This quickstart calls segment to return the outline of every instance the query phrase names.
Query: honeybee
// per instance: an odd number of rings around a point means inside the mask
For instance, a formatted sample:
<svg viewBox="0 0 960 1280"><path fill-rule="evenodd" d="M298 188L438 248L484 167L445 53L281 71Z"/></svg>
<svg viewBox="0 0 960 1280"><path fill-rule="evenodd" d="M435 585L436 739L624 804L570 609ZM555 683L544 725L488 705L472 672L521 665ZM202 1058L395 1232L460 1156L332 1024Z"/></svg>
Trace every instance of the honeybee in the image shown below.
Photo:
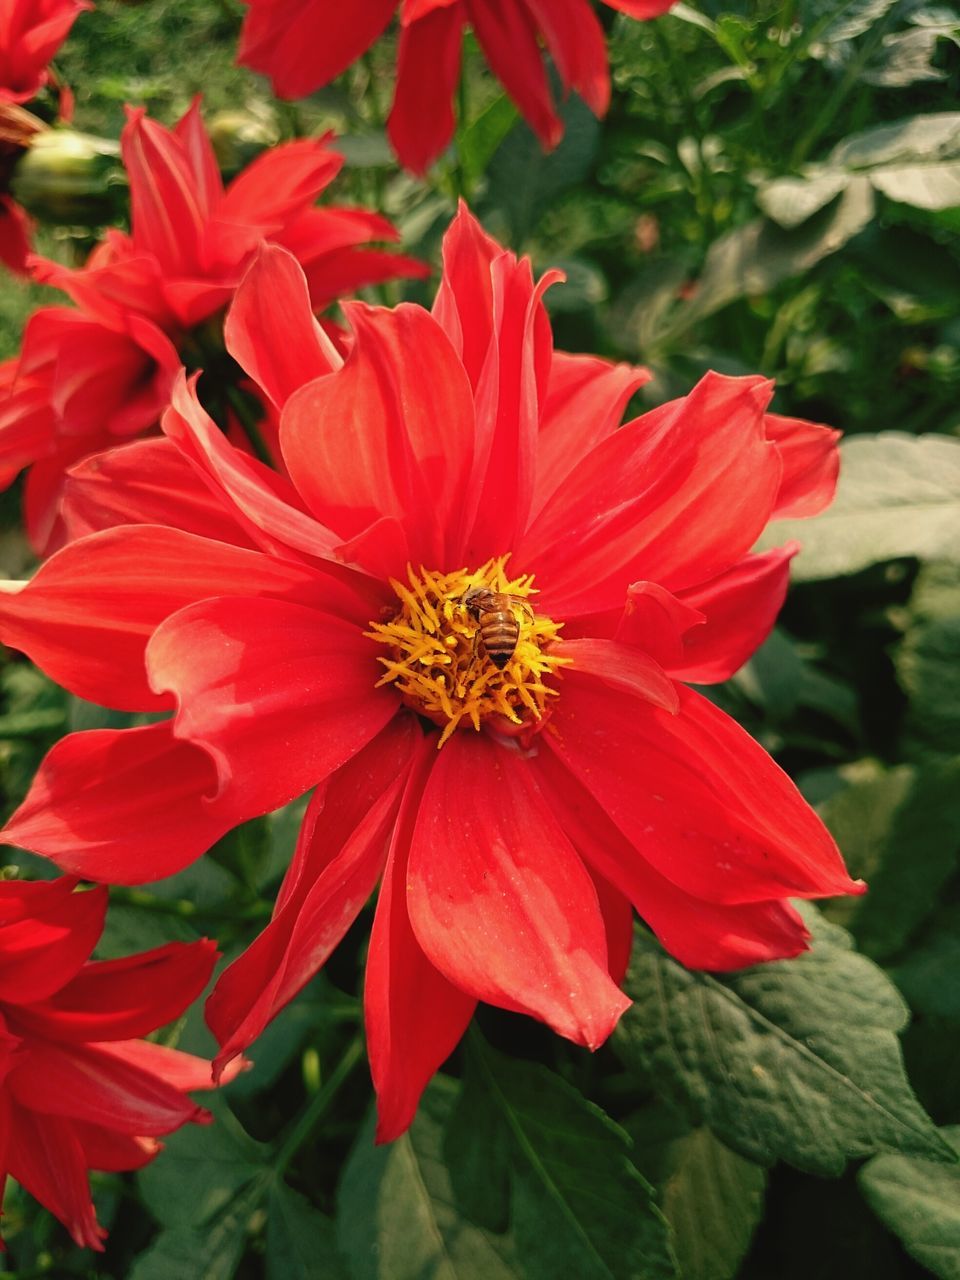
<svg viewBox="0 0 960 1280"><path fill-rule="evenodd" d="M498 670L503 670L514 654L520 637L520 625L515 612L516 607L523 610L532 620L535 616L529 603L522 598L481 588L469 588L461 599L461 604L479 623L479 638L484 652Z"/></svg>

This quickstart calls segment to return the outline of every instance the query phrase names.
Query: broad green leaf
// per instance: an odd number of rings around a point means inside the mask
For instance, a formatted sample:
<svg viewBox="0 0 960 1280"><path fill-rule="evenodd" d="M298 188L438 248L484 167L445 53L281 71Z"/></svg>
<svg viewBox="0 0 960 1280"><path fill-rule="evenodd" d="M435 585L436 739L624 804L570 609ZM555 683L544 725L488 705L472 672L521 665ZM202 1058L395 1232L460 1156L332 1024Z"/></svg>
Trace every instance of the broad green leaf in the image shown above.
<svg viewBox="0 0 960 1280"><path fill-rule="evenodd" d="M176 1226L163 1230L146 1252L139 1257L128 1280L215 1280L231 1280L242 1258L253 1217L257 1213L265 1191L265 1179L263 1175L257 1182L248 1186L200 1228Z"/></svg>
<svg viewBox="0 0 960 1280"><path fill-rule="evenodd" d="M923 567L917 578L910 604L906 634L894 656L899 681L910 700L904 727L906 746L912 755L923 758L939 754L960 754L960 564L935 563Z"/></svg>
<svg viewBox="0 0 960 1280"><path fill-rule="evenodd" d="M349 1263L354 1280L496 1280L518 1280L523 1273L511 1261L511 1242L468 1222L456 1203L443 1153L443 1127L452 1106L455 1089L450 1081L438 1077L424 1094L416 1120L407 1134L386 1146L375 1147L372 1117L359 1133L341 1182L337 1223L340 1250Z"/></svg>
<svg viewBox="0 0 960 1280"><path fill-rule="evenodd" d="M483 206L485 211L499 213L507 222L513 247L518 248L535 228L541 216L560 194L586 177L594 161L600 139L600 124L578 96L571 94L559 111L565 123L565 137L552 153L545 154L532 131L524 124L518 124L497 149L487 169L488 187Z"/></svg>
<svg viewBox="0 0 960 1280"><path fill-rule="evenodd" d="M645 932L638 935L625 988L635 1002L623 1017L612 1041L624 1063L665 1095L685 1108L694 1124L707 1124L720 1139L747 1157L768 1165L780 1158L803 1170L829 1176L841 1174L847 1160L890 1150L937 1159L952 1157L911 1091L903 1067L897 1035L906 1026L909 1011L892 983L877 966L852 950L849 936L807 905L802 909L814 936L811 952L794 960L759 966L723 978L684 969Z"/></svg>
<svg viewBox="0 0 960 1280"><path fill-rule="evenodd" d="M946 1166L900 1155L881 1155L872 1160L860 1171L859 1180L865 1198L882 1222L899 1237L907 1251L940 1280L960 1280L960 1165ZM960 1125L942 1130L943 1136L960 1156Z"/></svg>
<svg viewBox="0 0 960 1280"><path fill-rule="evenodd" d="M777 546L794 537L802 543L802 550L792 564L795 580L817 580L853 573L877 562L902 557L960 561L960 440L934 434L918 437L891 430L879 435L859 435L841 445L842 464L837 499L827 511L811 520L775 521L761 540L764 546Z"/></svg>
<svg viewBox="0 0 960 1280"><path fill-rule="evenodd" d="M627 1126L636 1143L637 1158L659 1190L661 1208L672 1229L673 1242L683 1280L734 1280L763 1214L767 1172L762 1167L730 1150L706 1127L692 1128L676 1113L656 1102L635 1115Z"/></svg>
<svg viewBox="0 0 960 1280"><path fill-rule="evenodd" d="M628 1275L633 1280L667 1280L677 1273L664 1218L653 1201L651 1189L631 1161L629 1136L598 1108L545 1067L509 1059L487 1047L477 1036L472 1039L468 1082L458 1106L457 1123L448 1136L448 1152L471 1142L454 1184L467 1204L478 1204L487 1185L509 1187L509 1219L524 1277L537 1280L568 1274L583 1280L610 1280ZM471 1194L465 1184L468 1177L481 1184Z"/></svg>
<svg viewBox="0 0 960 1280"><path fill-rule="evenodd" d="M826 162L832 167L841 167L851 170L865 170L884 165L896 165L918 160L940 161L960 156L960 112L941 112L913 116L897 122L873 127L851 135L833 149Z"/></svg>
<svg viewBox="0 0 960 1280"><path fill-rule="evenodd" d="M660 340L665 343L674 339L688 327L741 297L765 294L782 281L807 271L822 259L837 251L870 222L874 211L874 197L869 182L860 178L850 181L835 201L799 227L787 230L763 219L752 221L725 234L711 245L693 298L673 313Z"/></svg>
<svg viewBox="0 0 960 1280"><path fill-rule="evenodd" d="M803 178L787 177L774 180L762 186L758 191L757 202L762 211L780 226L786 229L797 227L834 200L847 187L852 177L846 172L828 169Z"/></svg>
<svg viewBox="0 0 960 1280"><path fill-rule="evenodd" d="M458 135L458 145L465 178L471 188L484 173L498 148L517 121L518 114L515 106L507 94L500 94Z"/></svg>
<svg viewBox="0 0 960 1280"><path fill-rule="evenodd" d="M960 1023L960 906L954 904L946 907L932 919L917 942L912 945L907 955L890 972L915 1011L934 1017ZM956 1031L950 1036L955 1044Z"/></svg>
<svg viewBox="0 0 960 1280"><path fill-rule="evenodd" d="M866 879L870 891L859 898L836 899L830 906L829 917L852 931L861 950L879 961L895 954L936 906L941 891L957 867L960 856L960 759L919 769L906 764L888 769L864 762L857 778L829 799L820 812L840 846L852 875Z"/></svg>
<svg viewBox="0 0 960 1280"><path fill-rule="evenodd" d="M207 1103L217 1118L212 1126L188 1126L166 1138L162 1157L147 1166L137 1177L144 1204L162 1224L179 1229L204 1226L228 1208L239 1193L261 1175L269 1158L269 1148L250 1139L233 1116L226 1104L213 1097Z"/></svg>
<svg viewBox="0 0 960 1280"><path fill-rule="evenodd" d="M924 210L937 211L960 206L960 161L931 165L913 165L893 166L880 169L871 174L871 180L875 188L890 199Z"/></svg>
<svg viewBox="0 0 960 1280"><path fill-rule="evenodd" d="M305 1197L283 1185L274 1185L269 1196L266 1250L266 1266L267 1280L346 1280L347 1270L337 1248L334 1222L313 1207Z"/></svg>

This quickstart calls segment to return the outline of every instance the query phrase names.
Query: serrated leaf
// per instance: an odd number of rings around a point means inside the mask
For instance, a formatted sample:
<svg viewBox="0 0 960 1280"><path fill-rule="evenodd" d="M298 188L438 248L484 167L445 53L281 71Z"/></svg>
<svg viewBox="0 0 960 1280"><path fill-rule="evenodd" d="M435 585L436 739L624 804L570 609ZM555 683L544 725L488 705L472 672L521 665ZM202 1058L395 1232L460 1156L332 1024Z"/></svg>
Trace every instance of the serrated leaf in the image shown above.
<svg viewBox="0 0 960 1280"><path fill-rule="evenodd" d="M336 1244L336 1231L333 1221L313 1207L305 1197L283 1185L277 1183L271 1190L268 1205L266 1264L267 1280L346 1280L347 1270Z"/></svg>
<svg viewBox="0 0 960 1280"><path fill-rule="evenodd" d="M677 1273L664 1218L654 1203L649 1186L631 1162L629 1136L598 1108L545 1067L504 1058L475 1037L471 1044L469 1080L458 1107L461 1136L470 1128L474 1147L469 1157L474 1178L497 1186L508 1177L510 1190L509 1217L523 1274L532 1280L570 1274L581 1280L606 1280L627 1276L634 1280L666 1280ZM456 1185L463 1190L463 1169Z"/></svg>
<svg viewBox="0 0 960 1280"><path fill-rule="evenodd" d="M734 1280L763 1214L767 1172L760 1166L730 1150L707 1127L691 1128L681 1117L656 1102L634 1116L627 1126L636 1143L638 1161L659 1190L661 1207L669 1223L683 1280Z"/></svg>
<svg viewBox="0 0 960 1280"><path fill-rule="evenodd" d="M897 1034L907 1025L908 1009L894 986L878 967L852 950L849 936L806 904L802 909L814 935L812 951L794 960L760 966L722 978L683 969L646 933L638 934L625 988L635 1002L621 1020L612 1044L626 1065L686 1110L694 1124L705 1124L742 1155L768 1165L781 1158L799 1169L828 1176L841 1174L847 1160L892 1150L948 1161L952 1156L912 1093L905 1074Z"/></svg>
<svg viewBox="0 0 960 1280"><path fill-rule="evenodd" d="M920 768L904 765L886 769L878 765L861 769L861 777L837 793L822 807L821 814L842 850L852 875L866 879L871 890L860 898L838 899L830 906L830 918L852 931L860 948L874 959L883 960L898 952L938 903L941 891L956 869L960 852L960 759Z"/></svg>
<svg viewBox="0 0 960 1280"><path fill-rule="evenodd" d="M918 437L891 430L879 435L859 435L841 445L842 466L836 502L821 515L805 521L775 521L761 540L762 546L778 546L795 537L803 546L793 563L793 578L810 581L850 574L878 562L904 556L960 562L960 440L933 434Z"/></svg>
<svg viewBox="0 0 960 1280"><path fill-rule="evenodd" d="M865 1198L880 1220L898 1236L908 1252L940 1280L960 1280L960 1166L946 1166L898 1155L883 1155L873 1159L860 1171L859 1180ZM941 1130L945 1139L960 1156L960 1125Z"/></svg>
<svg viewBox="0 0 960 1280"><path fill-rule="evenodd" d="M428 1276L433 1280L518 1280L523 1273L512 1264L510 1241L469 1223L457 1206L443 1155L443 1128L452 1106L455 1089L451 1082L438 1077L424 1094L416 1120L408 1133L388 1146L375 1147L373 1117L362 1127L345 1169L338 1199L337 1229L340 1248L355 1280L417 1280Z"/></svg>

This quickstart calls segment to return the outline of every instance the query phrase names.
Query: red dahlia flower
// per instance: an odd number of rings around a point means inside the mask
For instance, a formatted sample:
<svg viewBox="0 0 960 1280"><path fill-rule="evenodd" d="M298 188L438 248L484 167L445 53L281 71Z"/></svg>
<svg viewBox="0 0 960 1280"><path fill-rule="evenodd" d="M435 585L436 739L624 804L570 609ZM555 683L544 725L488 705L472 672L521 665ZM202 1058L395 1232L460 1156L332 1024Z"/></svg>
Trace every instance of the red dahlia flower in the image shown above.
<svg viewBox="0 0 960 1280"><path fill-rule="evenodd" d="M609 106L610 83L603 29L588 0L356 0L348 6L333 0L246 0L249 6L241 37L238 61L270 76L276 94L287 99L304 96L343 73L384 31L399 11L400 31L396 93L387 131L402 165L421 174L448 144L454 132L453 100L459 76L464 28L470 25L492 69L546 148L555 147L564 134L542 58L541 39L547 46L566 90L575 89L599 117ZM667 12L675 0L603 0L611 7L637 19L650 19Z"/></svg>
<svg viewBox="0 0 960 1280"><path fill-rule="evenodd" d="M211 1087L209 1062L140 1038L175 1019L201 993L212 971L217 952L211 942L176 943L119 960L90 962L88 958L102 931L107 903L106 889L75 893L76 879L65 878L47 883L0 882L0 1197L9 1174L66 1225L77 1244L100 1250L104 1232L98 1225L88 1186L88 1169L115 1172L137 1169L150 1161L162 1146L156 1139L191 1122L207 1123L211 1116L187 1097L187 1091Z"/></svg>
<svg viewBox="0 0 960 1280"><path fill-rule="evenodd" d="M0 102L24 103L34 97L52 79L48 65L65 39L79 14L94 6L84 0L0 0Z"/></svg>
<svg viewBox="0 0 960 1280"><path fill-rule="evenodd" d="M831 501L838 467L834 431L768 414L769 382L708 374L691 394L616 428L643 371L554 352L541 281L462 212L445 240L445 274L434 309L348 307L355 342L345 364L332 360L310 312L303 274L284 250L265 249L241 286L226 325L229 350L279 408L283 479L229 446L181 376L164 426L169 438L116 449L77 470L69 503L78 531L103 526L51 557L30 584L0 601L0 635L78 695L122 709L175 713L145 727L71 734L53 749L2 837L93 878L134 882L170 874L200 854L229 827L316 788L271 924L221 979L207 1016L229 1062L320 967L381 881L366 970L366 1024L383 1139L409 1125L425 1083L457 1043L478 1000L535 1016L580 1045L602 1044L628 1003L618 987L630 949L632 908L684 964L720 971L802 952L808 933L787 899L857 892L826 829L774 761L732 720L684 683L723 680L766 638L784 596L792 546L755 556L750 550L772 515L811 515ZM167 486L165 509L146 472Z"/></svg>
<svg viewBox="0 0 960 1280"><path fill-rule="evenodd" d="M331 136L280 145L260 156L225 188L196 102L172 131L132 109L122 139L122 155L130 180L132 234L111 230L81 271L40 259L33 260L36 279L64 290L78 306L40 308L27 324L17 378L0 409L0 469L32 465L25 498L28 533L38 552L47 553L61 541L58 506L65 470L78 459L154 427L167 403L182 354L197 342L197 327L227 305L259 244L265 238L291 249L307 275L313 307L321 309L360 286L393 278L428 275L423 263L368 246L370 241L397 239L390 222L365 210L313 204L342 168L343 157L331 148ZM25 452L26 426L17 415L15 399L24 383L44 388L48 414L44 431L32 420L32 444Z"/></svg>

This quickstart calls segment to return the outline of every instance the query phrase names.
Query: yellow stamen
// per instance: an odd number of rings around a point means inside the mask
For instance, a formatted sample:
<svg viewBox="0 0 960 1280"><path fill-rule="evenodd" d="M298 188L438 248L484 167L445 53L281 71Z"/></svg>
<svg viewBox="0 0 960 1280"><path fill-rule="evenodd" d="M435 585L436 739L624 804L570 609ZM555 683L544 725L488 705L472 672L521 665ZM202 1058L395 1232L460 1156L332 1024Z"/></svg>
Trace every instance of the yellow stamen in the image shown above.
<svg viewBox="0 0 960 1280"><path fill-rule="evenodd" d="M390 581L401 604L394 619L373 624L365 636L387 647L387 655L378 659L385 671L377 685L393 684L406 704L442 727L438 746L442 746L458 727L479 730L486 719L499 716L517 726L542 720L557 690L546 681L569 661L559 655L558 633L562 625L540 616L522 602L535 592L531 574L512 579L506 573L507 556L492 559L473 573L464 569L448 574L421 569L418 574L408 565L408 583ZM520 630L516 648L501 670L485 654L476 611L464 605L464 596L473 588L511 597L509 608Z"/></svg>

